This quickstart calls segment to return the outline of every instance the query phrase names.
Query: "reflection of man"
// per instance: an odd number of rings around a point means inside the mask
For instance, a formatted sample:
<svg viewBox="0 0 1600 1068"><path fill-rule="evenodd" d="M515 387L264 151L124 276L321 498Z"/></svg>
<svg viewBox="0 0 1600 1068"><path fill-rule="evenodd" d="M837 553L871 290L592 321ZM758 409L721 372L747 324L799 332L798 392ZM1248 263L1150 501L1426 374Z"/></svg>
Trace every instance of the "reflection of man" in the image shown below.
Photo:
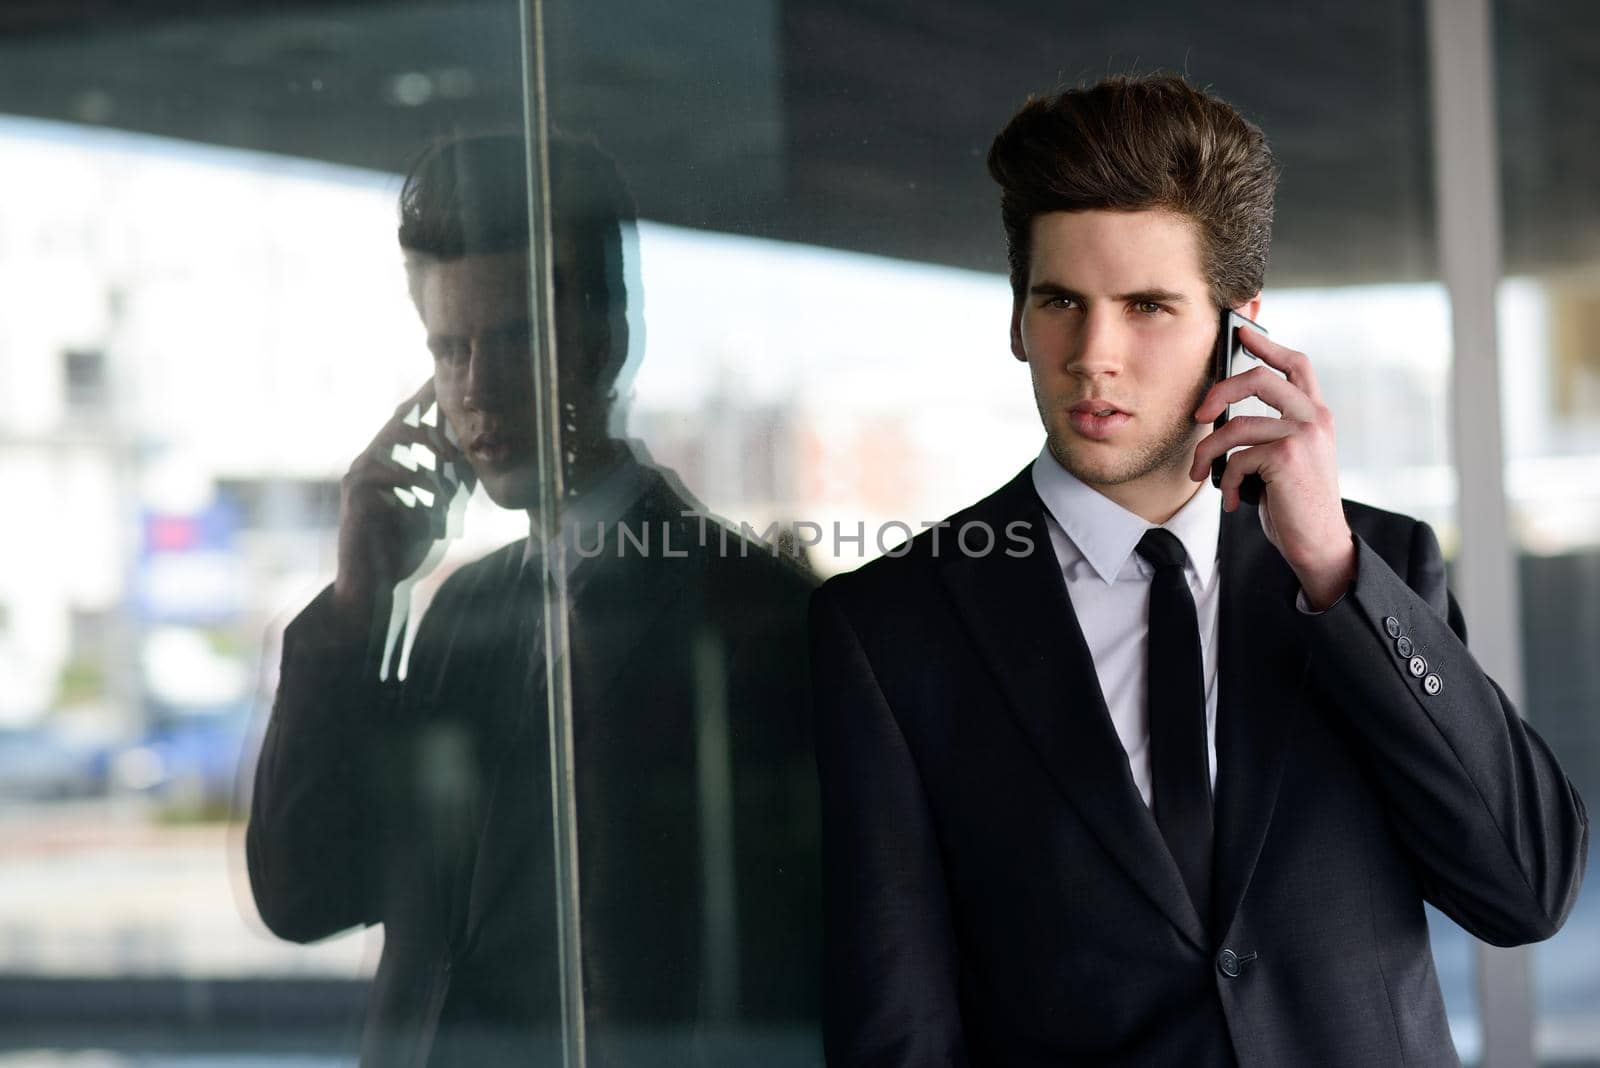
<svg viewBox="0 0 1600 1068"><path fill-rule="evenodd" d="M1027 104L993 143L988 167L1001 186L1014 289L1011 349L1030 369L1047 441L1038 458L1007 485L891 558L825 584L812 607L824 836L827 929L825 1019L832 1064L1456 1064L1429 945L1423 900L1495 945L1541 940L1559 929L1578 892L1587 840L1586 811L1553 757L1468 654L1433 533L1421 522L1339 500L1332 421L1307 356L1248 332L1247 346L1274 368L1214 384L1207 369L1222 309L1257 312L1270 232L1274 170L1263 136L1226 105L1175 78L1119 79ZM1241 419L1208 434L1223 405L1250 393L1283 412L1283 420ZM1240 479L1255 472L1266 482L1259 507L1240 502ZM1218 492L1206 476L1212 458L1239 445ZM1032 531L1034 552L1004 552L1012 523Z"/></svg>
<svg viewBox="0 0 1600 1068"><path fill-rule="evenodd" d="M799 622L811 583L768 551L706 533L670 474L643 463L607 429L627 347L621 243L633 210L612 165L594 148L562 139L552 145L554 284L566 495L556 516L541 515L532 405L525 144L515 137L481 137L442 144L420 160L402 191L400 236L435 375L401 406L343 480L337 579L287 629L279 691L261 755L247 841L252 885L262 916L276 934L305 942L360 924L383 923L385 939L364 1037L364 1063L486 1064L554 1060L560 992L543 610L545 591L561 566L572 606L569 638L583 975L591 1062L627 1059L621 1039L648 1030L658 1037L642 1056L678 1059L670 1042L703 1026L805 1024L815 985L814 819L803 788L810 777ZM499 506L529 511L530 534L447 579L418 629L404 683L379 681L392 598L445 531L456 484L476 480Z"/></svg>

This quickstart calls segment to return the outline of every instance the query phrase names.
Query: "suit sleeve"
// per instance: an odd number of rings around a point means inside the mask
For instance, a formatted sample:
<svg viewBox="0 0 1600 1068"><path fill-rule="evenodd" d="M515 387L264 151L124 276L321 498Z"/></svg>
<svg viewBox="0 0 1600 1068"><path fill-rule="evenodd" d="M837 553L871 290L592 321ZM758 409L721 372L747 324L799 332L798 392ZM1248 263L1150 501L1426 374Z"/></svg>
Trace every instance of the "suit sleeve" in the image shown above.
<svg viewBox="0 0 1600 1068"><path fill-rule="evenodd" d="M957 993L957 950L940 852L919 771L855 631L826 585L813 598L811 610L812 658L817 723L816 748L822 799L824 890L824 1037L830 1066L950 1066L967 1064Z"/></svg>
<svg viewBox="0 0 1600 1068"><path fill-rule="evenodd" d="M1430 527L1417 523L1412 533L1404 580L1368 544L1357 537L1357 577L1349 595L1322 615L1305 618L1313 633L1313 662L1321 693L1354 730L1370 768L1388 800L1391 821L1417 861L1425 897L1472 934L1493 945L1510 946L1548 938L1560 928L1577 897L1585 865L1589 826L1583 803L1550 750L1468 652L1460 613L1446 587L1443 560Z"/></svg>
<svg viewBox="0 0 1600 1068"><path fill-rule="evenodd" d="M255 773L246 838L247 864L253 896L266 927L284 939L306 943L379 918L375 870L385 837L382 826L383 804L373 795L383 773L376 750L386 709L393 703L392 686L377 681L376 660L362 642L345 639L332 628L328 591L324 591L286 628L278 688Z"/></svg>

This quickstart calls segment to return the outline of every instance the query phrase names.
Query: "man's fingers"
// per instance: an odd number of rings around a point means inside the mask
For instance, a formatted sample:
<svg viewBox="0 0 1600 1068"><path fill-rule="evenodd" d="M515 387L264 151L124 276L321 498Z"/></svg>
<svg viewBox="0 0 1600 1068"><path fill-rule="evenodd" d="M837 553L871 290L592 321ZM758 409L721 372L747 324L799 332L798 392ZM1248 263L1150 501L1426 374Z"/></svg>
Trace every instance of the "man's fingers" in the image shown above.
<svg viewBox="0 0 1600 1068"><path fill-rule="evenodd" d="M1231 418L1222 428L1208 435L1197 445L1190 471L1191 481L1203 481L1216 458L1237 447L1258 445L1282 439L1296 432L1295 425L1283 419L1256 416Z"/></svg>
<svg viewBox="0 0 1600 1068"><path fill-rule="evenodd" d="M1256 367L1249 371L1223 379L1210 388L1195 414L1196 422L1211 422L1220 416L1227 405L1239 402L1249 397L1256 397L1281 413L1285 419L1308 421L1315 419L1321 406L1295 384L1286 380L1265 367Z"/></svg>
<svg viewBox="0 0 1600 1068"><path fill-rule="evenodd" d="M439 458L455 463L459 469L467 466L467 458L460 445L455 442L442 413L439 413L435 425L425 426L424 442Z"/></svg>
<svg viewBox="0 0 1600 1068"><path fill-rule="evenodd" d="M430 376L412 395L398 405L395 410L395 419L404 419L411 415L414 408L419 415L436 402L436 389L434 379Z"/></svg>
<svg viewBox="0 0 1600 1068"><path fill-rule="evenodd" d="M1233 512L1240 504L1240 487L1246 476L1259 473L1274 460L1272 443L1239 450L1228 459L1220 487L1223 497L1224 511Z"/></svg>
<svg viewBox="0 0 1600 1068"><path fill-rule="evenodd" d="M356 461L351 470L368 463L414 472L427 471L442 472L449 463L454 481L475 484L466 455L453 441L445 417L438 404L434 380L430 378L413 394L401 403Z"/></svg>
<svg viewBox="0 0 1600 1068"><path fill-rule="evenodd" d="M426 441L430 432L444 420L438 409L434 379L430 377L418 390L397 405L392 414L369 443L366 451L370 452L389 440L405 440Z"/></svg>
<svg viewBox="0 0 1600 1068"><path fill-rule="evenodd" d="M461 468L465 466L465 460L455 451L442 452L425 432L401 426L376 437L351 468L374 465L414 472L443 472L445 463L452 463L458 478Z"/></svg>
<svg viewBox="0 0 1600 1068"><path fill-rule="evenodd" d="M388 450L380 450L373 456L373 460L382 465L396 467L412 472L439 473L443 466L438 451L424 441L395 441L389 445Z"/></svg>
<svg viewBox="0 0 1600 1068"><path fill-rule="evenodd" d="M453 495L456 485L440 473L423 467L406 467L394 461L369 458L356 466L346 477L345 487L348 495L355 497L377 494L391 495L395 488L403 489L414 496L420 491L425 497L424 503L430 506L433 499Z"/></svg>
<svg viewBox="0 0 1600 1068"><path fill-rule="evenodd" d="M1246 327L1240 327L1240 341L1246 349L1265 363L1287 375L1289 382L1299 388L1314 402L1320 404L1322 400L1318 383L1310 360L1305 354L1277 343L1259 331Z"/></svg>
<svg viewBox="0 0 1600 1068"><path fill-rule="evenodd" d="M394 443L415 444L429 444L429 428L421 425L412 425L407 418L413 407L408 402L391 417L374 436L363 450L361 455L374 455L387 452Z"/></svg>

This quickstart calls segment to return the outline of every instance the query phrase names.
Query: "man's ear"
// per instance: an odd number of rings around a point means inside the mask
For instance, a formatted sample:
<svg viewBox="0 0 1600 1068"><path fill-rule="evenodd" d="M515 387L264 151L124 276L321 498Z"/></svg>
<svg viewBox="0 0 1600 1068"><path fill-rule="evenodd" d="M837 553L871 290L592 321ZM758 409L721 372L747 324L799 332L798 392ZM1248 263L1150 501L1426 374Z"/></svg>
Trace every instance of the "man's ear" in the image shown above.
<svg viewBox="0 0 1600 1068"><path fill-rule="evenodd" d="M1243 304L1234 309L1240 314L1254 322L1259 322L1259 313L1262 301L1261 293L1258 291L1255 295Z"/></svg>
<svg viewBox="0 0 1600 1068"><path fill-rule="evenodd" d="M1021 320L1023 308L1023 300L1021 296L1015 296L1013 303L1013 308L1010 323L1010 347L1012 353L1019 362L1027 362L1027 357L1022 337L1022 327Z"/></svg>

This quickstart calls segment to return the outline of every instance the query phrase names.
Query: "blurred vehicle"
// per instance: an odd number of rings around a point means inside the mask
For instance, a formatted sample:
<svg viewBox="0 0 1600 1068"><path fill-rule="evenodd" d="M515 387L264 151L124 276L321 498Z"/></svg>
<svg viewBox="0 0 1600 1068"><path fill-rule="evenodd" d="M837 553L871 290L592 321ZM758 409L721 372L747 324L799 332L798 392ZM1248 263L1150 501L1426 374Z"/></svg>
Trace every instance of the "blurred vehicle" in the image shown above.
<svg viewBox="0 0 1600 1068"><path fill-rule="evenodd" d="M148 794L169 806L191 814L225 813L234 798L241 758L250 729L251 716L248 701L218 708L157 716L142 737L116 755L110 765L112 783L120 790Z"/></svg>
<svg viewBox="0 0 1600 1068"><path fill-rule="evenodd" d="M96 747L73 740L48 724L27 727L0 729L0 800L56 801L98 796L106 791L104 752Z"/></svg>

